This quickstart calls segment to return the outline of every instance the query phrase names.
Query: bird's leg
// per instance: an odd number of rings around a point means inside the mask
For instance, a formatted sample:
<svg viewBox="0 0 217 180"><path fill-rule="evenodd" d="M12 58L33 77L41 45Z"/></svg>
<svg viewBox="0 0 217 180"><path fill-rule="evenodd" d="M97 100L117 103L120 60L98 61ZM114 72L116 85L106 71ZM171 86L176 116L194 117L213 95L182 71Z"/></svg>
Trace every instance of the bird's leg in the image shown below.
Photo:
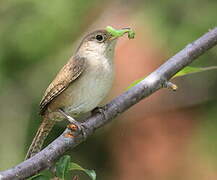
<svg viewBox="0 0 217 180"><path fill-rule="evenodd" d="M70 129L74 131L80 130L79 131L81 130L80 126L81 128L81 123L77 121L72 117L66 113L63 109L59 109L59 112L69 121L71 126L69 127L72 127L68 129Z"/></svg>
<svg viewBox="0 0 217 180"><path fill-rule="evenodd" d="M72 117L66 113L63 109L59 109L59 112L71 123L67 125L67 128L74 132L82 133L82 134L86 139L86 134L84 130L84 126L79 122L77 121ZM73 134L68 134L67 137L74 137Z"/></svg>

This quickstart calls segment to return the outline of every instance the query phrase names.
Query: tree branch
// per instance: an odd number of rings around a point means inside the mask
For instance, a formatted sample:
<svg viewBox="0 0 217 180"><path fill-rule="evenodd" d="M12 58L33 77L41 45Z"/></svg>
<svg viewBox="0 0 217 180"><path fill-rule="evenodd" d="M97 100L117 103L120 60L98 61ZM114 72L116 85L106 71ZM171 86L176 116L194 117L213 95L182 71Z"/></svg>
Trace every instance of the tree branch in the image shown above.
<svg viewBox="0 0 217 180"><path fill-rule="evenodd" d="M137 85L114 99L106 105L104 110L105 116L101 114L96 114L86 119L86 120L83 124L85 128L85 133L89 136L97 129L101 127L132 106L137 103L144 98L150 95L159 89L164 87L170 78L198 57L217 44L217 27L216 27L192 43L188 45L182 50L163 64L158 69L153 72ZM64 137L64 134L69 131L66 129L62 135L61 135L43 150L31 158L10 169L0 172L0 180L8 180L25 179L49 167L65 152L69 149L73 148L85 140L81 135L75 138L68 138Z"/></svg>

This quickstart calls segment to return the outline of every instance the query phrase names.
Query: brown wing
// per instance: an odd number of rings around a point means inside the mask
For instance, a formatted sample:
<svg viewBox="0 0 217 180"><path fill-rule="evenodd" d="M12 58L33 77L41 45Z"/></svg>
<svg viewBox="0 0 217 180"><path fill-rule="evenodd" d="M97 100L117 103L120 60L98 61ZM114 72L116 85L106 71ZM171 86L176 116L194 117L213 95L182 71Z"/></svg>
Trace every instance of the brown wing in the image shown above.
<svg viewBox="0 0 217 180"><path fill-rule="evenodd" d="M68 87L70 83L71 83L81 75L85 68L86 67L85 58L77 56L73 57L68 61L68 62L59 72L55 78L46 90L44 95L40 103L40 114L43 115L46 109L48 104L56 97Z"/></svg>

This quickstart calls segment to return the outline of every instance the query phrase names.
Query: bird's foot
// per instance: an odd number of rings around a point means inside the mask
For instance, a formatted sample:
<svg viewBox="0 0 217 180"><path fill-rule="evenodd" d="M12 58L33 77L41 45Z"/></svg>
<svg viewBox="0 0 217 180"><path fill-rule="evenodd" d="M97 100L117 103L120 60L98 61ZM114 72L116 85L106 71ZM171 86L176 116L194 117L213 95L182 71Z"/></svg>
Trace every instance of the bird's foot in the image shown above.
<svg viewBox="0 0 217 180"><path fill-rule="evenodd" d="M68 132L64 134L64 137L67 138L73 138L76 137L72 134L74 133Z"/></svg>
<svg viewBox="0 0 217 180"><path fill-rule="evenodd" d="M87 135L85 131L85 128L83 124L82 123L78 123L77 121L77 124L71 123L67 125L67 128L71 131L69 135L69 136L72 135L70 136L75 137L79 135L79 134L83 134L82 135L86 140Z"/></svg>
<svg viewBox="0 0 217 180"><path fill-rule="evenodd" d="M66 133L66 137L75 137L81 134L82 134L82 135L85 139L87 136L85 132L85 128L83 124L77 121L72 117L65 112L64 110L60 109L59 108L59 112L71 123L67 125L67 128L71 131L70 133Z"/></svg>

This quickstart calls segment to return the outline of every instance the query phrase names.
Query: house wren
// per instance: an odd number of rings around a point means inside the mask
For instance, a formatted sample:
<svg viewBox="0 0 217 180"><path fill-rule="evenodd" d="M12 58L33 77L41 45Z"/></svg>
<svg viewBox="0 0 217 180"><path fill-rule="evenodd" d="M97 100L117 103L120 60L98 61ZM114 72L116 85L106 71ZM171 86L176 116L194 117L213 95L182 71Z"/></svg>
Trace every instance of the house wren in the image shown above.
<svg viewBox="0 0 217 180"><path fill-rule="evenodd" d="M84 37L76 51L74 56L71 57L67 63L59 72L47 88L43 97L40 103L40 113L43 118L43 120L29 149L25 159L27 159L39 152L46 137L56 122L65 119L67 115L73 117L90 111L97 107L97 106L106 96L112 85L114 74L114 64L113 62L114 50L117 38L128 32L128 37L130 38L132 31L128 28L116 30L108 26L106 29L94 31ZM74 121L75 125L78 126L80 125Z"/></svg>

